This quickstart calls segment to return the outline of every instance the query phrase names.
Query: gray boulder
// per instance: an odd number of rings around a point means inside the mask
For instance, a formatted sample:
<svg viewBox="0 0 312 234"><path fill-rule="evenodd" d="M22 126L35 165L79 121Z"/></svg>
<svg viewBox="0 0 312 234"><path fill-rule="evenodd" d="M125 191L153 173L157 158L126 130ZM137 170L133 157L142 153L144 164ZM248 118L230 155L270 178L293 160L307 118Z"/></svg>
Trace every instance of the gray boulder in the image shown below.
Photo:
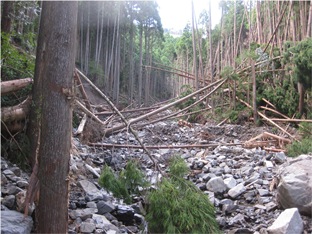
<svg viewBox="0 0 312 234"><path fill-rule="evenodd" d="M11 234L22 233L24 234L31 233L32 225L33 227L33 222L32 217L28 216L24 218L24 215L22 213L12 210L4 210L6 211L1 211L1 234Z"/></svg>
<svg viewBox="0 0 312 234"><path fill-rule="evenodd" d="M222 178L220 177L216 177L212 178L207 182L206 187L209 191L211 191L215 193L222 193L226 191L227 189L227 187L224 182Z"/></svg>
<svg viewBox="0 0 312 234"><path fill-rule="evenodd" d="M312 155L303 155L291 160L286 164L281 167L280 172L280 182L277 188L277 200L280 206L284 208L284 209L289 208L297 207L300 213L304 215L311 216L312 214L312 173L311 169L312 165Z"/></svg>
<svg viewBox="0 0 312 234"><path fill-rule="evenodd" d="M293 234L297 233L299 234L303 232L303 222L301 218L297 208L291 208L283 211L274 222L267 230L269 234Z"/></svg>

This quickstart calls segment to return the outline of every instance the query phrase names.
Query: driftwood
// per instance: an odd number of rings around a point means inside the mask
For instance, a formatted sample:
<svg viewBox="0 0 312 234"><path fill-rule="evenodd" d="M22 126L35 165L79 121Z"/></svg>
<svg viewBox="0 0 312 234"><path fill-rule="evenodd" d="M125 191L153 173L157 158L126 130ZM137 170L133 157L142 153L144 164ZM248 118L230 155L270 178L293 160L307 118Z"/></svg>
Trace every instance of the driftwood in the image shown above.
<svg viewBox="0 0 312 234"><path fill-rule="evenodd" d="M2 81L1 84L1 96L6 95L19 90L33 83L33 79L31 78L25 78L23 79L19 79L7 81Z"/></svg>
<svg viewBox="0 0 312 234"><path fill-rule="evenodd" d="M261 99L264 101L269 105L275 109L277 108L270 102L264 98Z"/></svg>

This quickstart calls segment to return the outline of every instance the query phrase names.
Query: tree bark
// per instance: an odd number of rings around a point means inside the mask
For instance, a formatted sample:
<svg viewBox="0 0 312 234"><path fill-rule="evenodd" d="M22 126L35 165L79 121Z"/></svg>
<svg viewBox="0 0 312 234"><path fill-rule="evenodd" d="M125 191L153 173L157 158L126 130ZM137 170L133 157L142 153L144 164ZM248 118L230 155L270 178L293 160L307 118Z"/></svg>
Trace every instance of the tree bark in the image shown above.
<svg viewBox="0 0 312 234"><path fill-rule="evenodd" d="M12 22L10 14L13 13L13 6L14 2L12 1L3 1L2 15L1 20L1 31L5 33L9 33L11 32L11 28Z"/></svg>
<svg viewBox="0 0 312 234"><path fill-rule="evenodd" d="M39 77L42 81L42 105L38 107L41 114L41 122L39 154L39 168L40 194L38 210L38 233L67 233L68 225L68 179L71 138L72 112L71 101L70 97L72 90L72 82L75 58L77 19L78 5L77 1L73 2L68 1L58 2L43 2L42 13L38 43L36 70L35 79Z"/></svg>

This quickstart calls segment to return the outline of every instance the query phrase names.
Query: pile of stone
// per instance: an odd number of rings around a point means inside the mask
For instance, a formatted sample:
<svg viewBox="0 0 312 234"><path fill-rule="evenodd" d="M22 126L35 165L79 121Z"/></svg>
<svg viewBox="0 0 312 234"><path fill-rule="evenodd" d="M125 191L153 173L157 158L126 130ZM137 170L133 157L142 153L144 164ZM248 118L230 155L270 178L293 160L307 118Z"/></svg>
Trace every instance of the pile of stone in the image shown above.
<svg viewBox="0 0 312 234"><path fill-rule="evenodd" d="M146 145L161 144L183 144L220 143L220 146L212 148L169 149L151 150L151 152L163 170L167 169L168 159L174 155L179 155L185 159L191 169L187 179L191 180L197 187L209 196L210 200L215 206L217 220L223 233L312 233L311 219L312 201L312 176L310 171L312 155L303 155L294 159L288 159L284 153L269 153L260 149L246 149L239 145L235 146L221 146L226 142L238 142L252 138L251 131L241 126L229 125L218 127L203 125L197 125L192 128L186 127L179 127L174 121L152 125L137 132L140 138ZM80 144L78 139L74 140L78 153L71 155L70 168L70 176L71 180L69 208L69 233L137 233L148 232L148 225L144 218L145 214L143 198L136 197L133 204L127 205L121 200L115 198L98 184L98 179L105 164L117 171L125 167L127 161L134 158L139 159L142 164L142 168L153 185L160 176L154 169L150 160L142 149L129 149L121 148L109 149L95 148ZM29 233L33 223L31 216L24 220L22 214L18 210L24 209L19 205L25 196L25 190L28 184L28 176L15 166L2 159L1 166L1 224L2 232L6 227L6 233ZM124 144L138 144L133 135L128 133L120 133L104 139L103 143Z"/></svg>

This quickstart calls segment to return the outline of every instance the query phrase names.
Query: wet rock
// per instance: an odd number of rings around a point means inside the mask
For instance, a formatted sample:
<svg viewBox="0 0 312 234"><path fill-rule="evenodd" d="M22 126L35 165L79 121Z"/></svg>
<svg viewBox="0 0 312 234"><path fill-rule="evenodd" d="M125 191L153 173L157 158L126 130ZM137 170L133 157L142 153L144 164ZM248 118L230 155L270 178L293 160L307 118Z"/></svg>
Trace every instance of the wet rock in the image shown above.
<svg viewBox="0 0 312 234"><path fill-rule="evenodd" d="M268 229L268 233L271 234L287 234L302 233L303 229L303 223L297 208L291 208L283 211L274 222Z"/></svg>
<svg viewBox="0 0 312 234"><path fill-rule="evenodd" d="M206 185L207 189L207 190L211 191L215 193L221 193L225 192L227 188L222 178L220 177L215 177L213 178L212 178L208 181Z"/></svg>
<svg viewBox="0 0 312 234"><path fill-rule="evenodd" d="M31 217L30 216L24 217L24 215L19 212L12 210L9 210L5 211L1 211L1 233L4 234L12 234L21 233L25 234L30 233L33 225L33 221Z"/></svg>
<svg viewBox="0 0 312 234"><path fill-rule="evenodd" d="M297 158L290 160L289 165L285 165L281 170L280 182L277 189L277 199L279 204L284 208L297 207L300 213L305 215L312 216L312 175L311 170L312 160L312 156L306 155L302 155Z"/></svg>

